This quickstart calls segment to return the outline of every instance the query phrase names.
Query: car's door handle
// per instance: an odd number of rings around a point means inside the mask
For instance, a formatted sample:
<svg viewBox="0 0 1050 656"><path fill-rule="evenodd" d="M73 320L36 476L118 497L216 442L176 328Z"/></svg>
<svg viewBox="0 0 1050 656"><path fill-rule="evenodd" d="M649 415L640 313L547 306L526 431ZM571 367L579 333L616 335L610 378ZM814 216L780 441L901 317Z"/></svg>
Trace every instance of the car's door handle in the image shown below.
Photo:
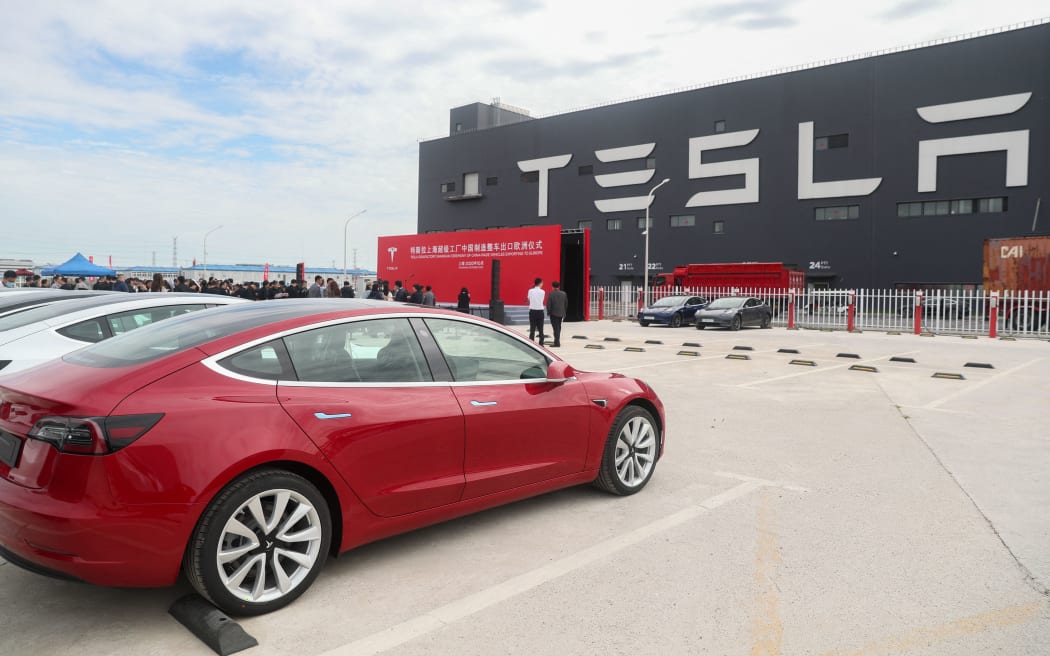
<svg viewBox="0 0 1050 656"><path fill-rule="evenodd" d="M325 420L329 419L333 419L348 418L352 417L352 413L345 413L329 414L321 412L315 412L314 415L317 419Z"/></svg>
<svg viewBox="0 0 1050 656"><path fill-rule="evenodd" d="M497 401L482 401L472 400L471 405L476 407L485 406L492 406L497 405Z"/></svg>

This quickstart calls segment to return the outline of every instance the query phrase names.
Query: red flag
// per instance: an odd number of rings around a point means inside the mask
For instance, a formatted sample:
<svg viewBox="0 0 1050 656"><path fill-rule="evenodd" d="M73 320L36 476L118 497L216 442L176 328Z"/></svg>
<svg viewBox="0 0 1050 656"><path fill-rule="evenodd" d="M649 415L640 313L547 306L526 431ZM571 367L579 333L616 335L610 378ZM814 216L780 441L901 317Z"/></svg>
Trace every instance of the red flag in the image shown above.
<svg viewBox="0 0 1050 656"><path fill-rule="evenodd" d="M112 256L110 255L108 256L109 262L109 267L112 268Z"/></svg>
<svg viewBox="0 0 1050 656"><path fill-rule="evenodd" d="M197 266L197 261L195 257L193 260L192 266L195 267Z"/></svg>
<svg viewBox="0 0 1050 656"><path fill-rule="evenodd" d="M93 263L93 256L89 256L89 258L88 256L89 262Z"/></svg>
<svg viewBox="0 0 1050 656"><path fill-rule="evenodd" d="M265 263L264 267L263 276L263 280L264 282L268 280L269 263Z"/></svg>

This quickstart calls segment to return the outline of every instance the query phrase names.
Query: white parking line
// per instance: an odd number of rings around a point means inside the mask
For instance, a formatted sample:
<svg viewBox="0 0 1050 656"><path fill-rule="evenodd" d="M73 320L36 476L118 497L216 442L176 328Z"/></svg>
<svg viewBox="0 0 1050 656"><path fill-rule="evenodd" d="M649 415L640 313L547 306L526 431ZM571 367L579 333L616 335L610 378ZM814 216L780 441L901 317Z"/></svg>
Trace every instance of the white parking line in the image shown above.
<svg viewBox="0 0 1050 656"><path fill-rule="evenodd" d="M768 486L799 490L805 489L735 474L719 473L719 476L734 478L743 482L726 491L621 535L613 537L573 554L452 602L368 636L331 649L320 656L373 656L402 645L528 591L557 578L582 568L661 533L671 530L721 506Z"/></svg>
<svg viewBox="0 0 1050 656"><path fill-rule="evenodd" d="M998 380L1000 378L1014 373L1022 369L1041 361L1044 358L1035 358L1035 359L989 377L979 382L968 385L966 387L946 396L922 406L925 409L936 409L945 403L965 394L970 393L987 385Z"/></svg>

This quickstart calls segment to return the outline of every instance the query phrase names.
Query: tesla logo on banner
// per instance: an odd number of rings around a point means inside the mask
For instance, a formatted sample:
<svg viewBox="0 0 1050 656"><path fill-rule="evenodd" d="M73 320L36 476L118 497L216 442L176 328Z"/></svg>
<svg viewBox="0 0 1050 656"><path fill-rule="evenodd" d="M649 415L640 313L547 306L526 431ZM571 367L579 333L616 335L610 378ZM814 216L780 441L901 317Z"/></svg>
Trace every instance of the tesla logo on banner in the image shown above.
<svg viewBox="0 0 1050 656"><path fill-rule="evenodd" d="M390 258L390 262L393 263L394 261L395 255L397 251L397 247L389 247L387 250L389 254Z"/></svg>
<svg viewBox="0 0 1050 656"><path fill-rule="evenodd" d="M686 207L718 206L759 202L759 158L703 163L704 152L748 145L757 139L760 130L751 130L690 138L688 146L688 177L692 180L743 174L743 187L693 193L686 203ZM1028 129L918 141L918 192L934 192L937 188L937 164L940 157L991 152L1006 152L1005 187L1027 186L1030 133ZM882 182L882 177L817 182L813 178L814 122L798 122L797 195L798 200L866 196L872 194ZM915 108L918 114L927 123L945 123L1013 114L1026 105L1033 95L1026 92ZM567 166L574 156L570 153L516 162L520 171L538 173L538 217L548 216L549 171ZM651 182L656 170L647 166L652 163L645 160L643 168L593 176L600 188L637 186ZM648 159L656 148L654 142L593 151L601 163ZM645 210L653 199L646 194L625 197L594 200L594 206L602 213Z"/></svg>

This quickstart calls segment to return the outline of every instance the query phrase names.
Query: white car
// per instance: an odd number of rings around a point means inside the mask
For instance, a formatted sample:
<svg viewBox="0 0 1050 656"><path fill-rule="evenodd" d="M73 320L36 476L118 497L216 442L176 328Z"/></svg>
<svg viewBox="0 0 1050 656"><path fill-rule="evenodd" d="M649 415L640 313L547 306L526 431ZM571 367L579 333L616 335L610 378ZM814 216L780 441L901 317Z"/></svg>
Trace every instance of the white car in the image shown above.
<svg viewBox="0 0 1050 656"><path fill-rule="evenodd" d="M151 323L190 312L220 305L249 302L239 298L207 294L155 293L140 293L94 296L35 307L0 317L0 377L64 355L85 346Z"/></svg>
<svg viewBox="0 0 1050 656"><path fill-rule="evenodd" d="M77 300L102 295L118 294L121 292L82 290L65 290L46 288L18 288L0 293L0 316L23 311L31 308L69 300ZM0 288L6 290L10 288Z"/></svg>

